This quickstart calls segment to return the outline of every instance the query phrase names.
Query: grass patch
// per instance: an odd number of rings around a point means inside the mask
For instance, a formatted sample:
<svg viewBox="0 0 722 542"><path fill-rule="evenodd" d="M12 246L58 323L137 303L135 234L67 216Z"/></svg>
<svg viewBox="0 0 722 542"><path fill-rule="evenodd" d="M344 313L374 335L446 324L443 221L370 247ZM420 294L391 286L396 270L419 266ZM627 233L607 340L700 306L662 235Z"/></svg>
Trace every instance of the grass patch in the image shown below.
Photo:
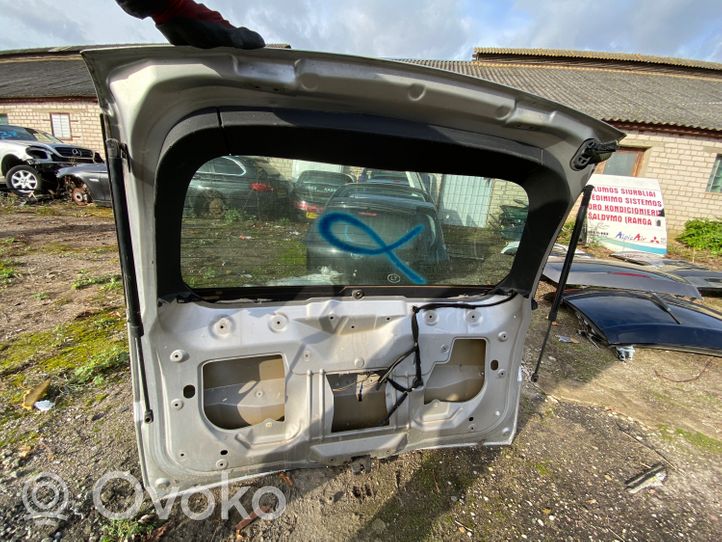
<svg viewBox="0 0 722 542"><path fill-rule="evenodd" d="M0 285L6 285L13 281L11 280L18 277L18 273L13 263L9 260L0 260Z"/></svg>
<svg viewBox="0 0 722 542"><path fill-rule="evenodd" d="M0 397L6 400L7 404L18 404L25 390L41 380L50 378L54 386L61 384L83 384L94 381L97 376L105 376L112 370L127 362L127 354L123 354L126 343L124 317L113 311L104 311L86 318L59 325L50 330L24 333L9 341L0 343Z"/></svg>
<svg viewBox="0 0 722 542"><path fill-rule="evenodd" d="M697 431L692 431L680 428L672 429L668 425L664 424L660 426L660 437L665 441L672 444L681 438L693 447L706 452L718 454L722 454L722 441L706 435Z"/></svg>
<svg viewBox="0 0 722 542"><path fill-rule="evenodd" d="M722 453L722 442L697 431L689 431L679 428L677 428L674 432L676 436L680 437L696 448L705 451L719 454Z"/></svg>
<svg viewBox="0 0 722 542"><path fill-rule="evenodd" d="M141 523L136 520L119 519L113 520L102 526L101 530L102 534L101 538L101 542L112 542L128 540L141 540L148 536L155 528L154 523Z"/></svg>
<svg viewBox="0 0 722 542"><path fill-rule="evenodd" d="M126 366L129 361L129 355L126 349L125 345L116 345L106 351L100 352L90 357L86 363L76 368L73 372L72 382L82 384L91 382L95 385L103 384L105 380L104 376L118 368Z"/></svg>
<svg viewBox="0 0 722 542"><path fill-rule="evenodd" d="M16 263L10 259L10 256L16 255L17 250L20 245L15 238L11 237L0 239L0 285L6 285L12 282L12 279L19 277L16 267Z"/></svg>
<svg viewBox="0 0 722 542"><path fill-rule="evenodd" d="M550 476L551 472L550 468L548 466L545 462L539 462L541 463L536 463L534 466L535 471L542 477L546 477Z"/></svg>
<svg viewBox="0 0 722 542"><path fill-rule="evenodd" d="M76 246L71 245L67 243L57 242L50 242L48 243L44 243L39 249L43 252L49 254L57 254L74 253L79 252L84 250Z"/></svg>
<svg viewBox="0 0 722 542"><path fill-rule="evenodd" d="M100 289L104 292L118 292L123 290L123 283L121 279L120 275L114 275L109 282L102 284Z"/></svg>
<svg viewBox="0 0 722 542"><path fill-rule="evenodd" d="M48 205L38 205L35 210L35 214L42 216L58 216L62 213L54 206Z"/></svg>
<svg viewBox="0 0 722 542"><path fill-rule="evenodd" d="M120 276L116 274L96 276L90 276L86 273L81 271L73 282L72 285L72 289L77 290L84 289L94 285L104 285L110 288L117 288L116 284L120 282Z"/></svg>

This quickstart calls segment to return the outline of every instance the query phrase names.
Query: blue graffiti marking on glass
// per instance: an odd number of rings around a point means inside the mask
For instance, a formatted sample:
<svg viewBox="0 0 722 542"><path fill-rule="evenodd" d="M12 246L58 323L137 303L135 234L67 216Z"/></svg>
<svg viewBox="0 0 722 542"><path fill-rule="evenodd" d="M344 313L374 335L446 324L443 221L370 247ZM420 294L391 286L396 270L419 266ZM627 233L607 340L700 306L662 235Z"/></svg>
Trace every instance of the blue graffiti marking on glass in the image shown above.
<svg viewBox="0 0 722 542"><path fill-rule="evenodd" d="M418 225L409 231L396 241L387 245L382 238L369 226L354 216L346 213L336 212L329 212L319 219L318 226L320 234L328 243L341 250L355 254L372 256L377 255L385 255L393 265L413 283L421 285L426 284L426 280L402 261L393 251L409 242L424 230L424 225ZM338 223L357 228L376 244L378 248L367 247L350 244L338 238L332 231L332 227Z"/></svg>

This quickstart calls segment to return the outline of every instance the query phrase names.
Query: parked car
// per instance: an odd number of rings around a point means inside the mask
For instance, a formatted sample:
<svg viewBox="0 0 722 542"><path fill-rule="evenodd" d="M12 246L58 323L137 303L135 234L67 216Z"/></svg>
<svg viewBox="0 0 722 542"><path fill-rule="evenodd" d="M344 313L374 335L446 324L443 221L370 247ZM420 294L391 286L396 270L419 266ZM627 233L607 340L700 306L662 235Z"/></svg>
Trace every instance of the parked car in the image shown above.
<svg viewBox="0 0 722 542"><path fill-rule="evenodd" d="M193 49L186 47L129 47L85 51L110 139L109 168L113 182L128 188L124 197L113 201L127 295L134 419L144 484L155 500L201 486L284 470L323 465L336 466L360 458L383 458L424 448L511 444L516 431L523 378L522 358L543 259L597 164L610 156L624 133L585 114L522 91L479 79L398 62L294 50ZM281 223L220 227L204 224L183 211L187 182L213 191L222 182L195 176L197 163L220 157L238 179L256 166L228 157L244 154L376 169L385 168L502 179L526 190L530 209L516 255L497 259L510 263L505 273L484 273L485 261L467 279L445 272L443 242L430 200L415 186L363 183L342 186L311 229L325 225L324 240L344 252L354 278L329 274L327 284L281 285L275 280L306 275L305 248L300 231ZM390 283L376 257L382 256L404 266L439 262L436 275L424 284ZM312 238L308 240L308 255L343 264ZM251 197L276 194L272 184L248 176L269 187ZM250 184L239 203L249 203Z"/></svg>
<svg viewBox="0 0 722 542"><path fill-rule="evenodd" d="M106 163L95 163L93 164L85 164L61 169L57 171L57 176L63 184L66 192L72 201L78 205L82 206L92 203L101 206L111 206L111 197L109 179Z"/></svg>
<svg viewBox="0 0 722 542"><path fill-rule="evenodd" d="M226 210L233 209L263 217L287 215L291 185L278 170L265 160L246 156L221 156L207 162L196 171L188 188L185 206L190 209L198 216L221 216Z"/></svg>
<svg viewBox="0 0 722 542"><path fill-rule="evenodd" d="M322 213L327 202L338 188L354 181L353 177L347 174L336 172L312 170L306 170L301 173L295 183L291 196L291 202L292 212L295 217L302 220L307 219L311 220L316 218Z"/></svg>
<svg viewBox="0 0 722 542"><path fill-rule="evenodd" d="M58 169L82 163L92 163L100 160L99 155L88 149L65 143L51 135L35 129L9 125L0 125L0 174L4 175L7 188L21 196L59 190L60 184L56 174Z"/></svg>
<svg viewBox="0 0 722 542"><path fill-rule="evenodd" d="M398 183L372 181L361 184L346 185L338 189L326 205L326 213L341 213L341 220L331 228L330 234L340 241L362 249L357 253L348 253L327 240L320 227L309 227L306 241L307 249L307 270L313 274L325 267L343 274L350 284L367 282L377 276L390 284L409 283L409 277L404 275L386 253L370 256L361 255L364 249L377 249L379 244L367 232L344 221L343 214L359 220L379 236L385 245L391 245L415 228L419 228L420 232L406 243L394 250L394 254L409 268L422 276L441 265L447 265L449 260L440 223L434 206L427 192Z"/></svg>
<svg viewBox="0 0 722 542"><path fill-rule="evenodd" d="M429 193L423 180L422 175L416 172L406 171L399 171L364 168L358 178L358 183L375 182L382 182L402 185L411 187Z"/></svg>

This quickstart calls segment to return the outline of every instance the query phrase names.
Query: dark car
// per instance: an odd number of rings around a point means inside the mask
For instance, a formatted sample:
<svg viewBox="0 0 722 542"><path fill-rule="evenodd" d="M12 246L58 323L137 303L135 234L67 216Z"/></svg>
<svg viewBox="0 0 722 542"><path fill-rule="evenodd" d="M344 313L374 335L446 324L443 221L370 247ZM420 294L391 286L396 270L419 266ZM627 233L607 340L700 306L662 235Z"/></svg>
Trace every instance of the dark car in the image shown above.
<svg viewBox="0 0 722 542"><path fill-rule="evenodd" d="M222 156L207 162L197 170L188 188L186 203L197 216L219 216L227 210L233 209L262 217L283 215L287 213L291 183L283 177L279 171L267 161L257 158L242 156Z"/></svg>
<svg viewBox="0 0 722 542"><path fill-rule="evenodd" d="M322 213L327 202L339 187L353 182L353 177L347 174L336 172L313 170L307 170L300 174L291 195L292 214L299 219L315 219Z"/></svg>
<svg viewBox="0 0 722 542"><path fill-rule="evenodd" d="M88 149L65 143L51 135L35 129L10 125L0 125L0 175L4 176L7 188L22 196L58 190L60 184L56 173L58 169L83 163L90 163L102 161L99 155Z"/></svg>
<svg viewBox="0 0 722 542"><path fill-rule="evenodd" d="M436 210L428 194L424 191L399 184L372 181L360 184L350 184L339 188L327 203L324 214L309 229L307 237L307 268L311 273L326 268L343 273L352 284L362 268L365 281L369 276L384 277L390 284L407 283L424 283L424 275L438 267L447 264L449 260ZM329 216L333 218L333 223L324 222Z"/></svg>
<svg viewBox="0 0 722 542"><path fill-rule="evenodd" d="M58 177L64 185L66 192L74 203L81 206L94 203L100 206L111 206L111 199L108 172L106 164L102 163L86 164L60 169L57 173Z"/></svg>

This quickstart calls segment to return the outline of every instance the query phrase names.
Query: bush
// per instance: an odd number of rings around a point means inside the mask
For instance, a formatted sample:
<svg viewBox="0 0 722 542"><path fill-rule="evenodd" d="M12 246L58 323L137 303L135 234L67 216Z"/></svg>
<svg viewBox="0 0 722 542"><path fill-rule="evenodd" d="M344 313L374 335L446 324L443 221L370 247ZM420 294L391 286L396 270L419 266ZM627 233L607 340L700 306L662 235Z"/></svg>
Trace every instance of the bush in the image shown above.
<svg viewBox="0 0 722 542"><path fill-rule="evenodd" d="M685 227L683 233L676 239L690 248L709 251L716 256L722 254L722 221L718 220L702 219L693 219L685 223Z"/></svg>

